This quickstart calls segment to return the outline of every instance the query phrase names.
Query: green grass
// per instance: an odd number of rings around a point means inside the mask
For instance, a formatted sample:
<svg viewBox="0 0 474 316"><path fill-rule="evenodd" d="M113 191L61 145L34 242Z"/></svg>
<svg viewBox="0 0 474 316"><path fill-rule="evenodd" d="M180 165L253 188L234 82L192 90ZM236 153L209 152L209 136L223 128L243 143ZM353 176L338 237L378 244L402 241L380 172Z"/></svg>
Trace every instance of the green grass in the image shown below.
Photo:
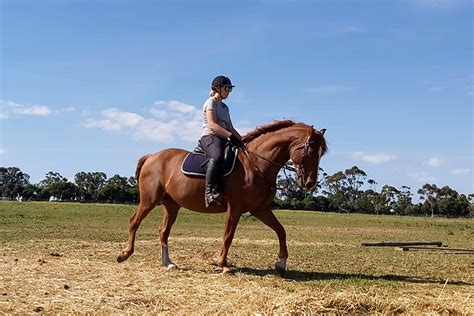
<svg viewBox="0 0 474 316"><path fill-rule="evenodd" d="M279 249L275 233L251 216L244 215L239 224L229 255L229 260L239 275L249 277L248 281L259 282L259 286L284 290L288 295L308 291L316 293L339 292L350 288L356 293L385 293L389 302L391 294L395 300L400 295L414 293L430 297L431 293L443 293L450 290L465 310L471 299L463 294L473 290L473 255L456 255L439 252L417 251L401 252L391 248L361 248L361 242L435 240L453 247L474 248L474 223L472 219L455 219L362 215L280 210L274 212L286 229L289 252L287 280L297 282L286 282L274 276L273 267ZM20 203L2 201L0 205L0 241L5 250L2 256L21 256L28 253L46 253L45 248L65 252L78 243L83 246L112 242L109 249L97 252L89 250L96 263L119 269L124 265L116 265L115 260L119 245L124 246L127 238L129 219L136 206L93 204L61 203ZM182 209L170 235L170 256L182 269L182 276L190 277L203 272L208 274L215 270L214 263L221 247L225 214L201 214ZM158 230L162 213L161 208L155 208L143 222L138 231L136 253L127 261L135 264L152 260L153 265L145 267L151 271L159 267L159 239ZM431 307L435 304L443 305L434 298ZM419 301L421 307L425 302Z"/></svg>
<svg viewBox="0 0 474 316"><path fill-rule="evenodd" d="M474 222L470 219L457 219L366 215L276 210L275 213L287 230L288 239L297 241L342 243L356 246L365 241L394 240L439 240L454 247L472 247L474 238ZM40 202L36 203L19 203L1 201L0 208L1 241L41 239L74 239L108 241L125 241L128 229L128 221L136 206L124 205L61 203ZM219 236L223 233L224 221L224 214L203 214L181 209L171 235L178 234L207 237L212 236ZM254 218L244 214L237 230L236 237L263 239L274 237L274 233ZM162 216L161 208L157 206L143 222L139 230L139 238L146 240L158 238L157 232Z"/></svg>
<svg viewBox="0 0 474 316"><path fill-rule="evenodd" d="M290 259L297 261L298 265L306 269L324 270L330 273L345 273L349 275L379 273L392 274L402 273L406 275L443 279L455 276L460 280L464 275L460 266L466 263L469 256L456 256L456 262L450 262L455 257L439 253L418 252L400 253L391 248L366 248L360 247L361 242L382 241L438 240L452 247L470 248L474 246L474 222L469 219L430 218L344 214L281 210L274 212L286 228L289 245ZM27 203L1 202L0 207L1 242L20 242L34 240L45 240L70 239L75 240L125 242L127 238L129 218L136 206L118 205L63 203ZM236 241L231 249L230 259L235 253L242 259L232 261L242 267L254 266L268 267L277 253L275 233L251 216L243 215L235 236ZM170 243L172 247L174 237L214 238L219 248L224 226L224 214L202 214L182 209L171 232ZM158 207L144 220L138 231L137 240L159 240L158 229L161 220L162 210ZM437 258L440 267L431 269L424 263L424 258ZM245 251L268 259L256 261L254 255L244 255ZM239 243L239 238L246 242Z"/></svg>

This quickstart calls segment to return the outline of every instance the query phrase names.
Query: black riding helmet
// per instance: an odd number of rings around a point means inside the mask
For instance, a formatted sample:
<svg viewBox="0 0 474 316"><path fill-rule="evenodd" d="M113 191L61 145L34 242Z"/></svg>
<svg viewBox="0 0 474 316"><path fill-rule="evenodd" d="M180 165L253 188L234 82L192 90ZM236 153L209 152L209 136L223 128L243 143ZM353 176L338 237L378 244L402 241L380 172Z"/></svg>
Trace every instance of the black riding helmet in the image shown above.
<svg viewBox="0 0 474 316"><path fill-rule="evenodd" d="M234 87L236 86L232 85L230 78L221 75L214 78L212 82L212 87L211 85L212 90L217 91L218 88L219 90L219 87L226 86Z"/></svg>

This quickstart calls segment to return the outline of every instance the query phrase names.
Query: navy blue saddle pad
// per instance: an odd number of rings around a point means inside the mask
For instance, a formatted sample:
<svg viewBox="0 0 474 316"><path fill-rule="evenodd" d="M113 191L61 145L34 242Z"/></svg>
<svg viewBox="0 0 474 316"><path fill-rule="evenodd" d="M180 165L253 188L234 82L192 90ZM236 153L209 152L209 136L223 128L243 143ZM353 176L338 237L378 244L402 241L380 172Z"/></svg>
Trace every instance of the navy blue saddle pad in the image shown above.
<svg viewBox="0 0 474 316"><path fill-rule="evenodd" d="M206 156L203 152L191 152L186 155L181 167L181 171L186 175L193 176L205 176L207 168L207 162L208 160ZM237 155L236 154L236 149L230 147L226 147L225 152L224 158L223 175L226 176L230 174L233 170L235 165Z"/></svg>

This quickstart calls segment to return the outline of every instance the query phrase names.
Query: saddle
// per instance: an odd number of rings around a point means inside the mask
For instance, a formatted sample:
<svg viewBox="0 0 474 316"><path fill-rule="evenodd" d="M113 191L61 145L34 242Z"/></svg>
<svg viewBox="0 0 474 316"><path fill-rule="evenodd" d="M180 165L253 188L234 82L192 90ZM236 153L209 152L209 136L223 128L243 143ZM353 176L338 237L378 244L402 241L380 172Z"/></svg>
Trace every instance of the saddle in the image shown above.
<svg viewBox="0 0 474 316"><path fill-rule="evenodd" d="M187 154L181 166L181 171L186 175L191 176L206 177L207 164L209 160L201 146L199 142L197 146L192 152ZM237 156L237 149L228 142L227 141L224 151L224 161L222 171L223 176L227 176L233 171L235 164Z"/></svg>

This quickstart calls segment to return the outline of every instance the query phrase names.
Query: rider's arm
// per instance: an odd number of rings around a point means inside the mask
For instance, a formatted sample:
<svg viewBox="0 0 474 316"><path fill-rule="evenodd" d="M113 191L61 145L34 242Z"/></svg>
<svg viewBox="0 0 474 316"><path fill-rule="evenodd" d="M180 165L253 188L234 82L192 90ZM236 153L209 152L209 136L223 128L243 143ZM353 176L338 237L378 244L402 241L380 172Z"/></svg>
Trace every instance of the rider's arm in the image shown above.
<svg viewBox="0 0 474 316"><path fill-rule="evenodd" d="M231 126L230 125L229 131L233 133L231 134L233 134L239 139L243 138L242 137L239 132L235 129L232 123L233 122L230 122Z"/></svg>
<svg viewBox="0 0 474 316"><path fill-rule="evenodd" d="M208 126L216 135L226 139L232 135L232 133L228 131L219 125L217 122L215 110L211 110L210 109L206 110L206 116L208 124Z"/></svg>

